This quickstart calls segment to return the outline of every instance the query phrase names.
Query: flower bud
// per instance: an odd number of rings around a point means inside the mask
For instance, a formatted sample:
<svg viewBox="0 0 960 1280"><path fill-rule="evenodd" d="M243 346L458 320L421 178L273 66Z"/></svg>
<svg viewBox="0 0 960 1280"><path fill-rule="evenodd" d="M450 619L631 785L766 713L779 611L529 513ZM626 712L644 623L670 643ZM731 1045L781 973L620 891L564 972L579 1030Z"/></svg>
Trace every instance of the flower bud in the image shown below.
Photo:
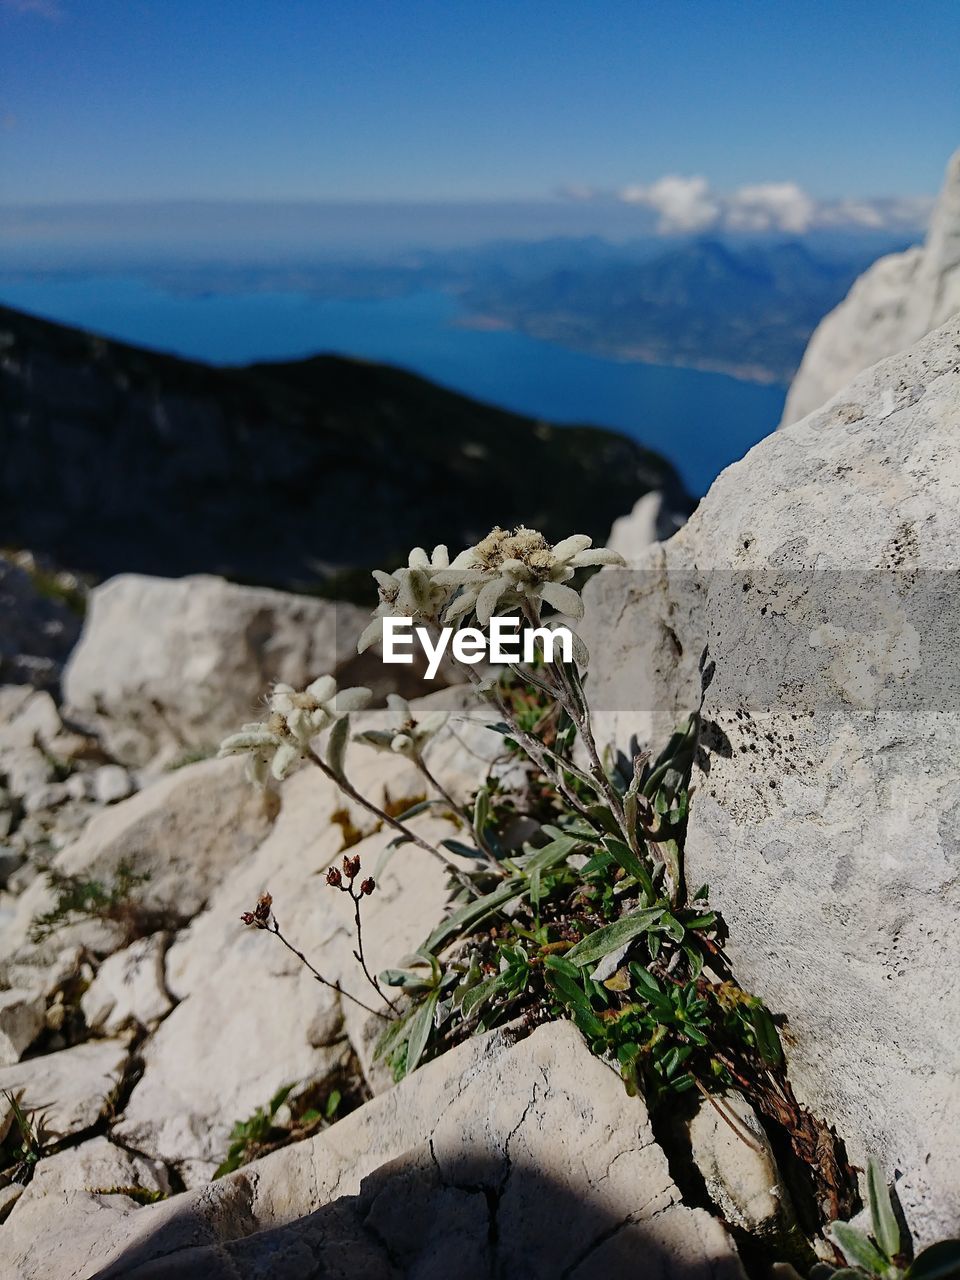
<svg viewBox="0 0 960 1280"><path fill-rule="evenodd" d="M360 888L361 894L368 896L374 892L376 885L373 878L368 877L361 883Z"/></svg>

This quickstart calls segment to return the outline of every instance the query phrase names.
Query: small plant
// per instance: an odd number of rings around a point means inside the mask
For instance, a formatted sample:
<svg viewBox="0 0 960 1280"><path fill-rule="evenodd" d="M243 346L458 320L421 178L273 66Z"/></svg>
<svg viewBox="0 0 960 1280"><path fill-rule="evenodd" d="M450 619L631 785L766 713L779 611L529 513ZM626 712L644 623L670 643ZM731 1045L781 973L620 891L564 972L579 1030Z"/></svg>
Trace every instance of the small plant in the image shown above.
<svg viewBox="0 0 960 1280"><path fill-rule="evenodd" d="M529 1026L566 1016L578 1026L594 1052L618 1068L629 1092L642 1092L652 1110L691 1090L710 1097L723 1112L722 1091L735 1086L784 1134L809 1172L829 1218L848 1216L855 1204L853 1178L835 1134L798 1105L787 1077L776 1021L758 996L741 989L724 953L725 930L703 887L690 895L685 882L683 852L701 717L694 711L655 759L643 751L626 760L601 751L594 734L587 690L589 656L581 640L570 631L572 659L553 661L554 618L542 618L545 606L575 620L583 615L583 601L571 582L582 567L623 562L578 534L552 546L534 529L510 531L498 529L451 561L446 548L413 549L406 565L392 573L375 572L381 600L358 645L360 651L380 638L386 618L413 618L422 630L489 629L494 612L526 624L533 661L509 664L491 677L464 660L463 671L490 712L489 729L502 739L503 751L467 804L457 801L430 762L431 745L448 729L443 711L419 717L402 698L390 698L390 727L358 733L355 743L409 758L428 786L424 800L397 814L361 794L348 776L349 715L369 702L368 689L338 690L332 677L320 677L302 692L277 684L270 695L268 718L225 740L221 754L247 754L251 775L262 784L308 762L336 784L346 797L396 833L386 854L410 843L430 854L444 870L450 895L447 913L412 956L377 976L368 971L363 949L358 858L328 871L328 882L350 893L354 908L358 964L382 1004L372 1011L385 1023L377 1051L398 1078L471 1035L510 1023ZM324 983L360 1005L362 1001L319 973L281 933L268 895L243 920L275 935ZM410 822L428 809L454 818L458 835L431 845ZM701 660L701 700L713 673L705 652Z"/></svg>
<svg viewBox="0 0 960 1280"><path fill-rule="evenodd" d="M292 1107L287 1101L294 1087L289 1083L276 1092L265 1108L258 1107L251 1116L233 1125L227 1156L215 1172L214 1179L219 1178L282 1146L301 1140L336 1121L344 1103L344 1095L340 1088L330 1088L314 1106L311 1102L311 1093L304 1094ZM280 1123L281 1109L287 1110L284 1123Z"/></svg>
<svg viewBox="0 0 960 1280"><path fill-rule="evenodd" d="M938 1242L926 1248L913 1258L908 1235L902 1232L888 1187L877 1162L872 1159L868 1162L867 1185L871 1229L870 1235L845 1222L833 1222L828 1231L846 1260L848 1266L836 1268L824 1263L816 1265L811 1273L811 1280L863 1280L866 1276L878 1280L960 1280L960 1240L952 1239Z"/></svg>
<svg viewBox="0 0 960 1280"><path fill-rule="evenodd" d="M12 1111L10 1128L4 1141L0 1146L0 1159L3 1165L2 1175L8 1182L25 1184L30 1181L37 1165L53 1148L43 1114L25 1110L16 1096L8 1091L4 1095Z"/></svg>
<svg viewBox="0 0 960 1280"><path fill-rule="evenodd" d="M126 944L169 926L179 927L183 923L173 912L150 908L139 898L136 891L150 879L148 875L135 872L128 861L121 859L112 877L104 881L63 873L51 866L41 867L55 896L55 904L50 910L34 918L30 927L31 942L41 943L62 928L81 920L95 920L119 926Z"/></svg>

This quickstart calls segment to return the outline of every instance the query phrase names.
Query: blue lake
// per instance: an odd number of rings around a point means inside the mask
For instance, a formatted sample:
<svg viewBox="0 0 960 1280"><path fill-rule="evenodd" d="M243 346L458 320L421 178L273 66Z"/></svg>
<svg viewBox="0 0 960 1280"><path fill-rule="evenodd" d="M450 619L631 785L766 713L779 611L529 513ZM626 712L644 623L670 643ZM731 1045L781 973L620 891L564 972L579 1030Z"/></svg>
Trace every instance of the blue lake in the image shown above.
<svg viewBox="0 0 960 1280"><path fill-rule="evenodd" d="M438 292L364 301L319 299L298 292L189 295L168 292L132 275L0 277L0 299L9 306L135 344L217 364L296 358L325 351L400 365L455 390L517 412L565 423L589 423L617 428L673 460L692 494L702 495L719 472L775 428L783 408L784 388L745 383L720 374L616 361L581 354L511 331L464 328L456 299Z"/></svg>

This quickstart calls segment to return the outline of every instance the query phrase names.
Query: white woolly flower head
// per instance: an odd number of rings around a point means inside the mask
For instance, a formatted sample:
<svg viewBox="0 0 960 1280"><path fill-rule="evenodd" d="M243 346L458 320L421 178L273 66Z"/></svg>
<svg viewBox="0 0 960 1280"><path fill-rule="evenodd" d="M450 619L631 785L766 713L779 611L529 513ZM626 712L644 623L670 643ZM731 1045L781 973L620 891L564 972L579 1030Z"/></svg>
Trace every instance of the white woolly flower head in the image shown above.
<svg viewBox="0 0 960 1280"><path fill-rule="evenodd" d="M446 612L446 621L451 622L475 612L479 626L486 626L495 612L509 612L523 607L524 603L541 600L565 616L579 619L583 614L583 602L578 592L565 584L579 567L625 564L619 553L605 548L592 548L592 539L586 535L572 535L551 546L539 531L520 526L511 532L498 528L454 560L450 576L459 575L458 580L463 589Z"/></svg>
<svg viewBox="0 0 960 1280"><path fill-rule="evenodd" d="M449 554L446 545L438 544L429 555L422 547L415 547L409 554L407 566L390 573L377 569L372 574L377 583L380 600L370 624L365 628L358 641L358 652L362 652L382 638L382 618L389 616L413 618L422 624L438 621L457 587L460 579L451 579Z"/></svg>
<svg viewBox="0 0 960 1280"><path fill-rule="evenodd" d="M445 726L450 714L443 710L432 711L417 719L407 701L398 695L389 694L387 700L393 722L390 728L383 730L368 730L355 736L356 741L380 750L389 751L409 757L419 756L427 745Z"/></svg>
<svg viewBox="0 0 960 1280"><path fill-rule="evenodd" d="M218 754L222 757L238 754L248 754L247 772L253 782L263 785L270 774L280 781L289 774L304 755L312 739L336 721L368 704L372 696L370 689L358 687L338 691L335 679L325 674L312 682L302 692L285 683L275 684L268 699L269 713L267 720L244 725L240 732L229 736L222 742Z"/></svg>

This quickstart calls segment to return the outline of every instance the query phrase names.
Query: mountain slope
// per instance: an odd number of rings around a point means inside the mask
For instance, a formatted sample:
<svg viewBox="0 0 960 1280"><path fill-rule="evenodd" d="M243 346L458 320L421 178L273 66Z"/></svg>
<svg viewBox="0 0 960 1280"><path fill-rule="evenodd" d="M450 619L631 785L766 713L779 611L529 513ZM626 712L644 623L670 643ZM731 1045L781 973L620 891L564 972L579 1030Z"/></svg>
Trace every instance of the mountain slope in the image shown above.
<svg viewBox="0 0 960 1280"><path fill-rule="evenodd" d="M394 562L413 544L447 540L464 546L495 524L529 523L558 538L576 528L604 538L613 520L651 488L665 489L668 501L688 510L690 504L670 463L617 433L589 427L560 428L480 404L395 368L323 355L297 362L223 369L153 353L0 308L0 543L47 552L71 568L102 576L125 570L174 575L205 570L269 585L316 588L349 570Z"/></svg>
<svg viewBox="0 0 960 1280"><path fill-rule="evenodd" d="M563 267L532 278L489 279L467 287L462 297L473 311L509 323L531 335L599 355L719 371L762 382L786 382L797 367L806 341L826 308L835 305L873 255L849 252L842 256L814 254L802 243L751 244L736 248L717 240L703 239L642 260L609 257Z"/></svg>

